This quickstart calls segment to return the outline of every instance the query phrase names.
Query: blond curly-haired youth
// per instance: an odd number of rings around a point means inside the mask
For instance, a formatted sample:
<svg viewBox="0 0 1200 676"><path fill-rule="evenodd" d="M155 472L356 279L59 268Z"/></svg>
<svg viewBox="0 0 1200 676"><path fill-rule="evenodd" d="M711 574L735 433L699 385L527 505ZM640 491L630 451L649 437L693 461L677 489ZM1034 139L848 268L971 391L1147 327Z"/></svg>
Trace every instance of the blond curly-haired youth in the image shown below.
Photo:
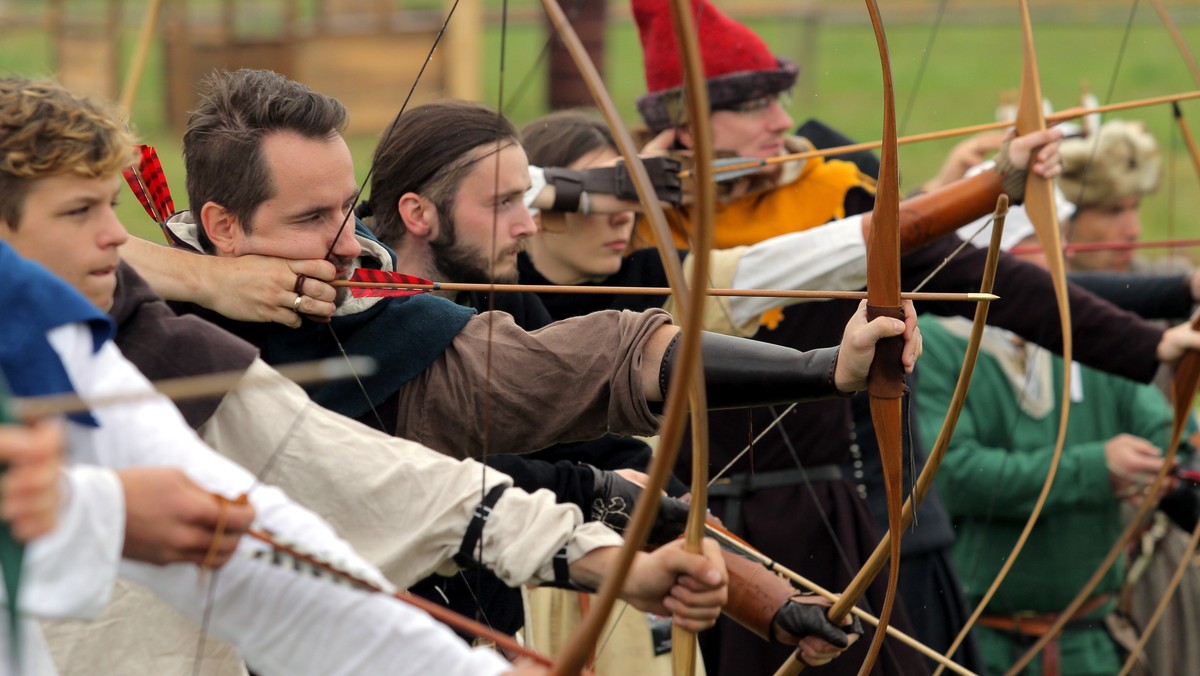
<svg viewBox="0 0 1200 676"><path fill-rule="evenodd" d="M25 198L31 184L38 179L71 174L87 178L95 178L115 175L132 162L134 137L113 106L74 94L54 82L3 77L0 81L0 218L13 228L20 222Z"/></svg>

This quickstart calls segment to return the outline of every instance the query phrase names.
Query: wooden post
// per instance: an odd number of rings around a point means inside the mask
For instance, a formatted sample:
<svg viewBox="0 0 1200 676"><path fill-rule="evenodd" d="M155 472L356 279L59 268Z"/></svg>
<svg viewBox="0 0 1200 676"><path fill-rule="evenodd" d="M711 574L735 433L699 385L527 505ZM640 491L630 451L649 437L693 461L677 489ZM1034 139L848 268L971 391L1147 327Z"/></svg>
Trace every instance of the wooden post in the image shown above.
<svg viewBox="0 0 1200 676"><path fill-rule="evenodd" d="M553 39L548 60L549 72L547 83L547 105L552 110L592 105L592 99L583 77L579 72L562 42L557 39ZM557 0L583 43L592 62L603 77L604 70L604 49L607 18L608 0L581 1L577 0ZM555 35L547 19L548 35Z"/></svg>
<svg viewBox="0 0 1200 676"><path fill-rule="evenodd" d="M452 98L477 101L483 98L481 71L483 61L484 33L484 8L481 0L460 0L453 19L444 37L446 58L446 95ZM444 12L448 12L454 4L453 0L446 0L443 4Z"/></svg>

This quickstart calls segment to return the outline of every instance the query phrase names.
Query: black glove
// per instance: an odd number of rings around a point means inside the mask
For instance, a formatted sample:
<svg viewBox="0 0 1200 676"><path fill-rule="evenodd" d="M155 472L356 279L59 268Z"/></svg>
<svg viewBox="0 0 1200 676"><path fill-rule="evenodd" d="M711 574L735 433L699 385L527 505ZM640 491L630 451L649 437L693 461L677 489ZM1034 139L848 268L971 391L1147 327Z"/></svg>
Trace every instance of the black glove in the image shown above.
<svg viewBox="0 0 1200 676"><path fill-rule="evenodd" d="M682 184L679 174L682 164L677 160L669 157L655 156L642 159L658 198L660 201L676 206L680 204L682 199ZM620 199L637 202L638 197L634 183L623 160L615 166L615 189L613 194Z"/></svg>
<svg viewBox="0 0 1200 676"><path fill-rule="evenodd" d="M1161 498L1157 508L1184 531L1190 533L1195 529L1197 522L1200 518L1200 482L1189 478L1180 477L1178 488Z"/></svg>
<svg viewBox="0 0 1200 676"><path fill-rule="evenodd" d="M613 472L598 469L589 465L595 474L590 512L588 520L601 522L616 532L623 534L631 519L635 503L642 493L641 487ZM646 543L651 546L659 546L675 539L683 533L687 521L689 507L686 502L663 495L658 513Z"/></svg>
<svg viewBox="0 0 1200 676"><path fill-rule="evenodd" d="M554 167L544 169L544 177L547 183L555 187L555 200L551 210L558 212L579 212L583 193L594 194L610 194L622 200L637 202L639 198L626 165L621 161L615 166L576 170ZM664 157L642 158L659 201L678 206L682 198L681 181L679 177L680 163L676 160Z"/></svg>
<svg viewBox="0 0 1200 676"><path fill-rule="evenodd" d="M793 598L788 600L777 612L771 624L771 641L776 641L775 632L776 624L781 629L797 639L801 639L812 636L823 640L839 648L849 647L849 634L863 634L863 628L858 618L853 616L849 625L843 628L833 624L827 617L828 607L821 605L802 603Z"/></svg>

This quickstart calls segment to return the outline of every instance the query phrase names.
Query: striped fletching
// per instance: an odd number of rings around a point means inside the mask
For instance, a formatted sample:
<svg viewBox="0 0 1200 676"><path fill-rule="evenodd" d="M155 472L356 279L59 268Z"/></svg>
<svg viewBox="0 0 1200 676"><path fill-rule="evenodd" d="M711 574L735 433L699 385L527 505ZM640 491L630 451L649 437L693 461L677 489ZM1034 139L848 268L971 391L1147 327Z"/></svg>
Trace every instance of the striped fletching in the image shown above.
<svg viewBox="0 0 1200 676"><path fill-rule="evenodd" d="M349 279L352 296L357 298L376 297L398 297L415 295L433 290L438 286L430 280L407 274L362 268L357 268ZM397 288L412 285L424 285L431 288L418 289ZM373 286L364 286L368 284Z"/></svg>
<svg viewBox="0 0 1200 676"><path fill-rule="evenodd" d="M138 145L138 163L125 169L123 174L132 191L150 217L160 224L165 223L175 212L174 204L162 166L154 147L147 145Z"/></svg>

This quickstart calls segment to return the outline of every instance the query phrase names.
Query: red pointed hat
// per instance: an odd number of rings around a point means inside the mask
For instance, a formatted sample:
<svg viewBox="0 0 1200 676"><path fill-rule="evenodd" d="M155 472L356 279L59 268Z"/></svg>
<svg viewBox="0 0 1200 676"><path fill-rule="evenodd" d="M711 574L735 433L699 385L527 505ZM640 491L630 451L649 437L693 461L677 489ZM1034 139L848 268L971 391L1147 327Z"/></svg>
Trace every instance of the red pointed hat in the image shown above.
<svg viewBox="0 0 1200 676"><path fill-rule="evenodd" d="M711 106L715 110L788 90L794 85L798 72L796 63L774 56L765 43L746 26L731 19L706 0L690 0L696 20ZM647 125L656 132L687 122L682 107L682 67L667 0L631 0L643 50L648 93L637 100L638 109Z"/></svg>

